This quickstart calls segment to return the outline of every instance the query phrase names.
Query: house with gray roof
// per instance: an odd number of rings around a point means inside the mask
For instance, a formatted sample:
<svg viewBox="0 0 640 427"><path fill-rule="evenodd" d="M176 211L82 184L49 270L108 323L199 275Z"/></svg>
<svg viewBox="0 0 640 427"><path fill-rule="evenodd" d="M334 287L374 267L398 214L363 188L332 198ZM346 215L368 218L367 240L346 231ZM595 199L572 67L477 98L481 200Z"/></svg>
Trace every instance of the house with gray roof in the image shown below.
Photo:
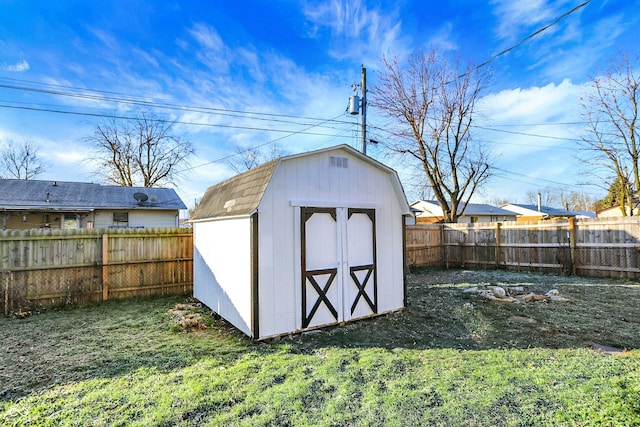
<svg viewBox="0 0 640 427"><path fill-rule="evenodd" d="M161 227L177 227L179 223L179 210L187 208L173 188L161 188L127 187L91 183L42 180L0 179L0 218L3 229L60 228L58 229L133 227L138 228Z"/></svg>
<svg viewBox="0 0 640 427"><path fill-rule="evenodd" d="M550 207L542 205L506 203L506 204L501 205L501 208L515 212L517 216L517 221L523 222L554 219L571 218L585 219L590 218L595 218L596 216L595 212L577 211Z"/></svg>
<svg viewBox="0 0 640 427"><path fill-rule="evenodd" d="M487 204L481 204L469 203L464 206L464 210L460 209L459 214L458 223L475 223L494 222L515 221L517 214L512 211ZM411 208L416 211L416 222L420 224L430 224L443 222L444 218L444 214L442 209L437 201L423 200L419 200L411 203Z"/></svg>

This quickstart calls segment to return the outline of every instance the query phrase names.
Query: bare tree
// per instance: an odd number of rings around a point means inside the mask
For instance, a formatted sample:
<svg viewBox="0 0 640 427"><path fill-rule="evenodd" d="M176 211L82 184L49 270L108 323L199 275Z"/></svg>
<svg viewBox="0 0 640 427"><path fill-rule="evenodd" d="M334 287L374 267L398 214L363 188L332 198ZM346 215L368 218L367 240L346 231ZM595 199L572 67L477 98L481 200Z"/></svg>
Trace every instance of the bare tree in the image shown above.
<svg viewBox="0 0 640 427"><path fill-rule="evenodd" d="M586 193L582 193L574 191L566 192L561 190L558 194L558 198L561 205L564 209L569 210L596 211L596 199L590 195Z"/></svg>
<svg viewBox="0 0 640 427"><path fill-rule="evenodd" d="M640 132L638 112L640 97L640 70L637 66L638 58L631 60L628 55L623 55L619 61L611 65L603 75L592 79L590 91L582 98L582 106L588 122L588 137L583 138L587 149L586 153L591 155L584 160L591 165L603 165L611 171L613 176L612 182L617 180L630 183L630 188L625 198L621 198L621 211L626 215L625 203L631 204L633 200L638 200L640 188Z"/></svg>
<svg viewBox="0 0 640 427"><path fill-rule="evenodd" d="M85 139L96 151L96 157L99 167L99 174L109 182L124 186L132 186L155 187L168 183L173 183L181 167L187 165L195 151L191 142L173 135L171 122L150 117L146 113L142 113L141 118L133 121L121 120L113 118L97 125L93 134Z"/></svg>
<svg viewBox="0 0 640 427"><path fill-rule="evenodd" d="M539 196L541 205L555 207L567 210L572 210L595 211L596 201L593 197L588 194L574 191L567 191L549 187L527 192L527 201L531 204L537 205Z"/></svg>
<svg viewBox="0 0 640 427"><path fill-rule="evenodd" d="M244 148L239 145L235 146L236 155L233 156L227 159L227 163L237 174L251 169L261 164L284 156L288 154L287 150L277 143L273 143L268 145L269 146L264 145L256 147Z"/></svg>
<svg viewBox="0 0 640 427"><path fill-rule="evenodd" d="M25 139L22 144L9 140L0 153L0 179L8 178L29 180L34 178L46 169L45 163L39 158L38 147L31 140Z"/></svg>
<svg viewBox="0 0 640 427"><path fill-rule="evenodd" d="M473 140L471 124L476 114L476 105L484 85L485 76L472 68L463 71L457 61L452 64L443 56L432 50L427 54L418 54L411 57L405 67L396 59L391 61L383 57L383 69L379 74L379 85L372 90L373 98L370 103L392 122L391 130L396 140L388 143L390 150L407 155L414 160L425 175L436 199L443 211L446 222L456 222L477 188L489 178L489 155L480 141Z"/></svg>

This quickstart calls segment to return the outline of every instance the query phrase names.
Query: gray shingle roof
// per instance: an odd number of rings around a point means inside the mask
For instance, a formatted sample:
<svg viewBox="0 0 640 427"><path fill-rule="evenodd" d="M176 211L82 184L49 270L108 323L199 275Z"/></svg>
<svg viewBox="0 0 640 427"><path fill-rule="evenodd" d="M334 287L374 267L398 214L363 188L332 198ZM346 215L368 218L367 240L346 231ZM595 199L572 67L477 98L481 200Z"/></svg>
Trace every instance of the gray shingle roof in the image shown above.
<svg viewBox="0 0 640 427"><path fill-rule="evenodd" d="M263 164L208 188L194 212L192 219L196 220L206 218L230 216L247 214L256 209L267 186L279 159L277 159Z"/></svg>
<svg viewBox="0 0 640 427"><path fill-rule="evenodd" d="M165 188L125 187L80 182L33 180L0 179L0 209L46 209L65 210L122 209L150 209L154 210L173 209L186 209L185 205L173 189ZM145 193L148 197L147 201L140 203L134 198L134 193Z"/></svg>
<svg viewBox="0 0 640 427"><path fill-rule="evenodd" d="M486 204L479 204L469 203L465 206L464 215L488 215L497 216L501 215L506 216L518 216L515 212L504 209L494 206Z"/></svg>
<svg viewBox="0 0 640 427"><path fill-rule="evenodd" d="M486 204L467 203L464 207L464 215L467 216L477 215L506 216L517 216L518 214L512 211L494 206ZM428 200L423 202L429 203L435 206L440 210L439 203L435 200ZM417 204L421 201L417 201L411 204L413 205ZM462 211L462 207L459 207L459 212Z"/></svg>

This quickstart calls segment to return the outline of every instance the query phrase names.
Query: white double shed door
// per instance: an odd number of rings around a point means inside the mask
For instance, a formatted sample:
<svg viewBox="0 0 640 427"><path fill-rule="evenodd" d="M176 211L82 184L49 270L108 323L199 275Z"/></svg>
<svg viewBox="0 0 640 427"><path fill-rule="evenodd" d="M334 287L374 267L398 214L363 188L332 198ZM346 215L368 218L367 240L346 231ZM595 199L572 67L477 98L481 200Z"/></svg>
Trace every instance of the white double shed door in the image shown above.
<svg viewBox="0 0 640 427"><path fill-rule="evenodd" d="M378 310L376 263L376 238L375 209L338 207L334 208L300 207L301 286L302 329L343 322L376 314Z"/></svg>

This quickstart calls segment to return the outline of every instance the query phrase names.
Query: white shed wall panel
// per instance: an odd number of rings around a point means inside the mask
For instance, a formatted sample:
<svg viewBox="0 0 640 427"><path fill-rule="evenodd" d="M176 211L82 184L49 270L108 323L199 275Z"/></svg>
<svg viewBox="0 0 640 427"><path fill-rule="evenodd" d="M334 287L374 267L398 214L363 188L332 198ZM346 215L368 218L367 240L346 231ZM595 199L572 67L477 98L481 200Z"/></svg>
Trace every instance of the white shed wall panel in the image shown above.
<svg viewBox="0 0 640 427"><path fill-rule="evenodd" d="M379 313L383 313L396 310L404 305L404 284L403 235L402 218L399 214L391 218L388 218L384 226L386 231L378 234L378 251L377 255L379 264L384 262L384 268L378 268L378 282L387 285L378 287L378 307ZM380 222L384 221L380 218Z"/></svg>
<svg viewBox="0 0 640 427"><path fill-rule="evenodd" d="M194 223L194 296L246 334L251 336L251 254L250 221L249 217L237 218Z"/></svg>

